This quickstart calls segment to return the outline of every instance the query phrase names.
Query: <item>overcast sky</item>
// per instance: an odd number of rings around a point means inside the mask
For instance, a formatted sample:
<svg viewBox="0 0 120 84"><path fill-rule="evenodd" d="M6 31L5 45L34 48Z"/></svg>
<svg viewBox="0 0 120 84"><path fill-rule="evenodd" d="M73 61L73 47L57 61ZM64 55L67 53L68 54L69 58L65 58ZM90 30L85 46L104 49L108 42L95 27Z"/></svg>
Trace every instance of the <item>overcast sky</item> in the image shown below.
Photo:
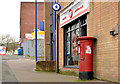
<svg viewBox="0 0 120 84"><path fill-rule="evenodd" d="M5 34L10 34L12 36L16 36L17 39L19 39L20 29L20 24L19 26L20 20L20 2L34 2L35 0L1 0L0 3L0 33ZM42 2L45 0L37 0L38 2ZM58 0L61 1L66 1L66 0ZM71 1L72 0L68 0L67 1ZM117 1L119 0L115 0L113 1ZM102 0L105 1L107 0Z"/></svg>
<svg viewBox="0 0 120 84"><path fill-rule="evenodd" d="M0 33L3 34L11 34L9 35L14 36L18 39L17 40L19 39L20 29L20 23L19 25L20 21L20 2L34 2L35 0L1 0L0 3ZM38 2L45 1L43 0L37 0Z"/></svg>

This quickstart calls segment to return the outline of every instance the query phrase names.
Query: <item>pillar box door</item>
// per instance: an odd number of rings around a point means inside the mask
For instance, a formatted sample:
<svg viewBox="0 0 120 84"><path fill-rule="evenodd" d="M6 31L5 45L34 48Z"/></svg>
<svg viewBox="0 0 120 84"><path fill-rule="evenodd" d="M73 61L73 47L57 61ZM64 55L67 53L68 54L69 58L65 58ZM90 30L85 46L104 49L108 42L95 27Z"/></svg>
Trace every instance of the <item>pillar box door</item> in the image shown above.
<svg viewBox="0 0 120 84"><path fill-rule="evenodd" d="M79 50L78 48L79 52L78 50L79 54L79 78L81 79L85 79L90 80L88 79L93 79L93 40L96 38L92 37L82 36L84 37L80 37L78 38L79 44Z"/></svg>

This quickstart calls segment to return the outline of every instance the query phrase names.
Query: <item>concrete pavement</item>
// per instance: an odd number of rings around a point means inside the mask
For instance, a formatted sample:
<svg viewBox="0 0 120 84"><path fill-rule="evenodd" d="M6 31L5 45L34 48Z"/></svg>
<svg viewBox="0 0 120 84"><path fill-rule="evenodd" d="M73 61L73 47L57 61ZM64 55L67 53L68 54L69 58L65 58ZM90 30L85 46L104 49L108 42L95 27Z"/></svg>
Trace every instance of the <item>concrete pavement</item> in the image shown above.
<svg viewBox="0 0 120 84"><path fill-rule="evenodd" d="M58 74L54 72L36 72L35 70L36 64L34 60L28 59L27 59L23 56L4 56L3 59L3 81L6 82L4 81L11 82L79 82L75 80L78 80L78 77L70 76L69 76ZM94 80L92 81L85 81L88 82L95 83L108 84L110 84L107 82L105 81ZM114 83L110 83L111 84L115 84Z"/></svg>
<svg viewBox="0 0 120 84"><path fill-rule="evenodd" d="M18 82L18 81L14 73L11 69L6 61L3 61L2 64L3 65L2 68L2 82Z"/></svg>
<svg viewBox="0 0 120 84"><path fill-rule="evenodd" d="M57 74L54 72L36 72L35 69L35 61L34 60L26 59L22 60L24 59L18 59L20 60L16 60L12 61L14 60L10 61L12 60L7 61L9 65L15 74L17 78L20 82L72 82L77 79L78 79L78 77L70 76L68 76Z"/></svg>

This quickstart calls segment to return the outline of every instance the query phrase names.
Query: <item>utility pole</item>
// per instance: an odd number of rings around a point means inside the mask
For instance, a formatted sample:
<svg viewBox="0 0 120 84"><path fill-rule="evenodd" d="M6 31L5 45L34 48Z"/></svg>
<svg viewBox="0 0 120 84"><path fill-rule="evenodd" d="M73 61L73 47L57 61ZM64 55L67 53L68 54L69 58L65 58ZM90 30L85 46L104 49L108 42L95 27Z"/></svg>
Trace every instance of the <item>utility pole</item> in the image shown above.
<svg viewBox="0 0 120 84"><path fill-rule="evenodd" d="M37 0L35 0L35 60L37 63Z"/></svg>

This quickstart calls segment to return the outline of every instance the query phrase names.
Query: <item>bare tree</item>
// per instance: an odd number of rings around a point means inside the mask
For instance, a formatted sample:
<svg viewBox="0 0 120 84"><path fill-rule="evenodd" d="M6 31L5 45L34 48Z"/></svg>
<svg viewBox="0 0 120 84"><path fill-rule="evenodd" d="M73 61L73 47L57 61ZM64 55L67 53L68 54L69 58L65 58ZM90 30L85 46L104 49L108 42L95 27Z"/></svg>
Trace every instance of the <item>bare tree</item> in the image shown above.
<svg viewBox="0 0 120 84"><path fill-rule="evenodd" d="M4 45L5 43L5 35L0 34L0 45Z"/></svg>
<svg viewBox="0 0 120 84"><path fill-rule="evenodd" d="M17 40L9 35L10 34L2 35L0 33L0 45L3 46L3 45L6 46L6 53L8 51L12 51L14 55L15 50L18 48L18 43L14 41Z"/></svg>
<svg viewBox="0 0 120 84"><path fill-rule="evenodd" d="M8 50L12 50L13 51L13 55L15 51L18 47L18 43L16 41L15 43L15 38L11 38L11 41L8 46Z"/></svg>

